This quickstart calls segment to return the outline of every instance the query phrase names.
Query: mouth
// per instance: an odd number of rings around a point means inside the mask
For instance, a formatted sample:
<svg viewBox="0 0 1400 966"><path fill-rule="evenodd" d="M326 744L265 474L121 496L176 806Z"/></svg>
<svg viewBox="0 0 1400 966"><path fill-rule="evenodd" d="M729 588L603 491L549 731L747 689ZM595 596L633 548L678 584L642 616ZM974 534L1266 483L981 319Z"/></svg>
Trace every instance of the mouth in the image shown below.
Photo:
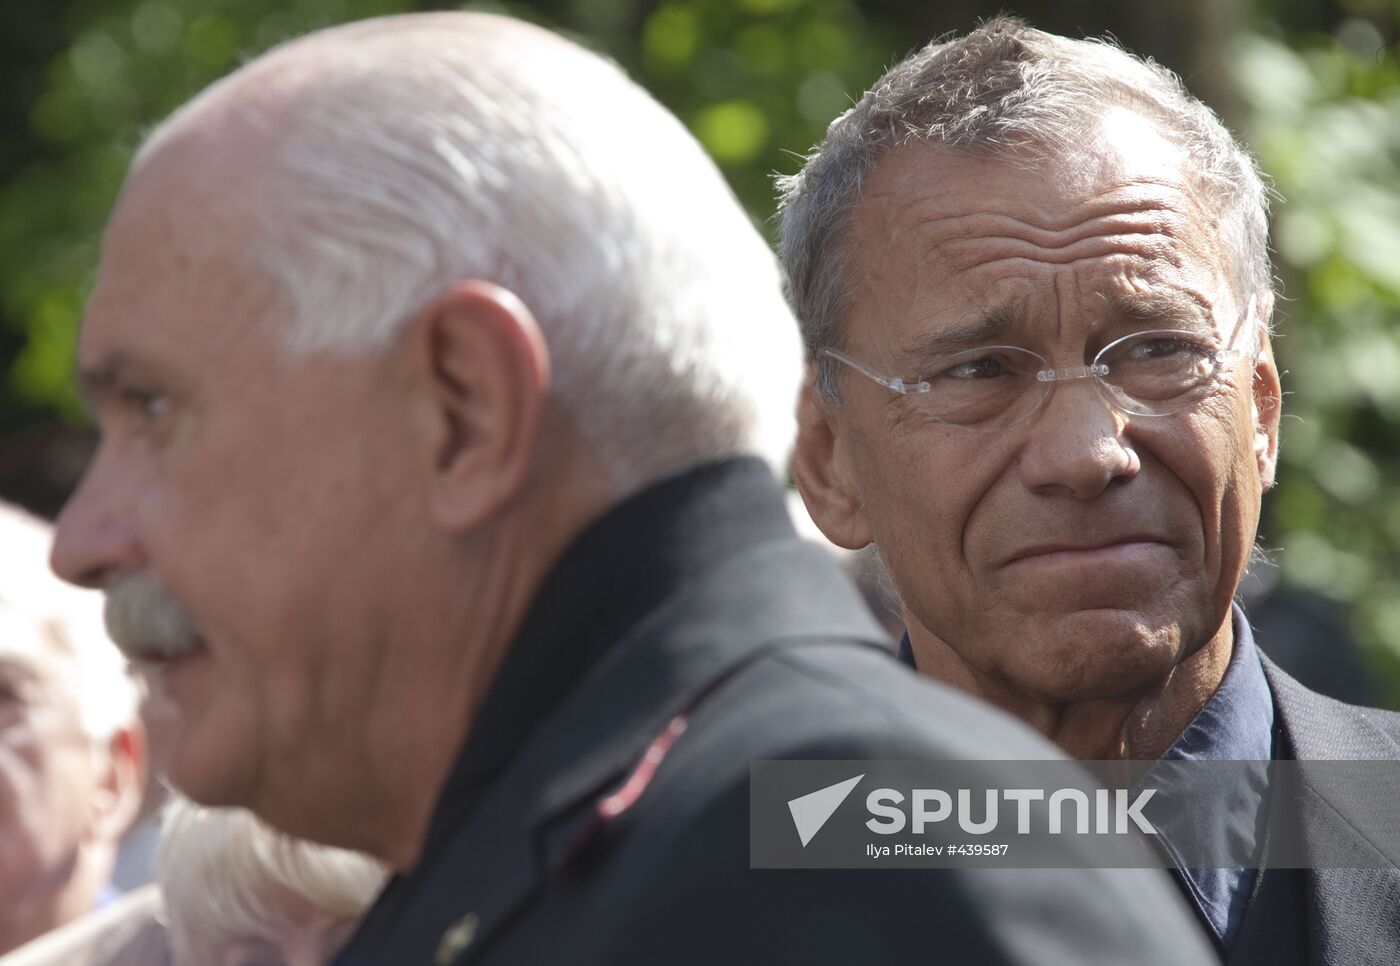
<svg viewBox="0 0 1400 966"><path fill-rule="evenodd" d="M145 682L151 704L146 713L178 724L187 721L187 715L195 713L202 699L199 691L191 691L191 686L209 675L208 648L200 637L196 643L177 652L159 647L133 647L128 658L132 668Z"/></svg>
<svg viewBox="0 0 1400 966"><path fill-rule="evenodd" d="M1008 559L1007 564L1037 564L1041 565L1133 562L1150 556L1158 550L1168 548L1166 541L1151 535L1131 535L1109 540L1037 544L1017 550Z"/></svg>
<svg viewBox="0 0 1400 966"><path fill-rule="evenodd" d="M207 652L207 647L203 637L194 637L191 641L183 642L177 647L170 646L169 642L138 642L132 645L124 645L123 649L133 663L147 669L161 670Z"/></svg>

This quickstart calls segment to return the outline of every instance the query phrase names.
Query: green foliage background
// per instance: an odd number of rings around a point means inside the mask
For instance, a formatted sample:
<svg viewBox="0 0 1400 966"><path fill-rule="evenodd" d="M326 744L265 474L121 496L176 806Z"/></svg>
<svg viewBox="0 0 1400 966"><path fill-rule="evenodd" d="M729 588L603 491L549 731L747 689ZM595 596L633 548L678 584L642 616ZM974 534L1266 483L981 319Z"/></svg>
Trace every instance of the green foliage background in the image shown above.
<svg viewBox="0 0 1400 966"><path fill-rule="evenodd" d="M1355 632L1400 705L1400 54L1395 43L1400 0L1030 0L991 4L970 0L915 4L827 0L550 0L532 4L464 5L509 12L561 30L616 59L688 123L717 160L756 220L771 232L772 174L791 171L828 123L892 61L937 34L1004 9L1071 36L1112 31L1128 46L1176 68L1252 145L1286 201L1277 206L1275 240L1284 289L1278 346L1288 392L1279 484L1269 503L1263 535L1284 580L1348 605ZM101 227L141 134L199 88L278 41L318 27L371 15L463 5L376 0L6 0L0 58L0 489L30 474L48 475L49 490L71 485L71 469L43 467L49 440L62 438L83 420L70 377L75 333L95 265Z"/></svg>
<svg viewBox="0 0 1400 966"><path fill-rule="evenodd" d="M1354 630L1385 679L1392 703L1400 696L1400 463L1400 66L1394 41L1395 4L1357 4L1385 18L1343 20L1333 32L1289 39L1274 25L1236 38L1231 74L1243 106L1243 130L1284 200L1275 207L1274 243L1286 301L1281 304L1277 346L1287 391L1278 486L1271 498L1264 536L1286 580L1350 605Z"/></svg>

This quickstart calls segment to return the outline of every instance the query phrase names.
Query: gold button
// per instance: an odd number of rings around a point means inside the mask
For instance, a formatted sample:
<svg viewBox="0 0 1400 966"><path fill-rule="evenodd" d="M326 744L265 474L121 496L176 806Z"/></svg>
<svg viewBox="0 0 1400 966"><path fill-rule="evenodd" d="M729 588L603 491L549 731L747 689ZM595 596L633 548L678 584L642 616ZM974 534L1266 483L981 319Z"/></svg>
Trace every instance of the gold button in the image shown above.
<svg viewBox="0 0 1400 966"><path fill-rule="evenodd" d="M479 916L474 912L468 912L444 932L437 950L435 960L436 966L450 966L461 953L472 943L479 925Z"/></svg>

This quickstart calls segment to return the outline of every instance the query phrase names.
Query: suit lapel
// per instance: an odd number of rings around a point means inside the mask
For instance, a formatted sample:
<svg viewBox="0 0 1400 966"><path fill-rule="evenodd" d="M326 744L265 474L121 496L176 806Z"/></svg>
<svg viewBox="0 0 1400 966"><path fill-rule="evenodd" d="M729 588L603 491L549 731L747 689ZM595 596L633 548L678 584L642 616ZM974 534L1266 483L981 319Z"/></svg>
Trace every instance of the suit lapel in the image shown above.
<svg viewBox="0 0 1400 966"><path fill-rule="evenodd" d="M1247 913L1226 962L1231 966L1306 966L1317 962L1308 944L1299 941L1304 934L1312 936L1312 927L1308 924L1306 872L1296 869L1266 869L1257 876Z"/></svg>
<svg viewBox="0 0 1400 966"><path fill-rule="evenodd" d="M1393 966L1400 947L1400 870L1392 869L1309 869L1305 874L1309 935L1309 963L1315 966ZM1374 719L1376 712L1350 706L1311 692L1264 658L1264 668L1275 698L1280 733L1293 757L1300 761L1397 760L1400 750L1394 737ZM1313 855L1317 843L1327 842L1328 855L1337 855L1339 847L1353 849L1358 855L1375 857L1379 850L1354 826L1347 797L1311 782L1300 790L1297 808L1305 844Z"/></svg>

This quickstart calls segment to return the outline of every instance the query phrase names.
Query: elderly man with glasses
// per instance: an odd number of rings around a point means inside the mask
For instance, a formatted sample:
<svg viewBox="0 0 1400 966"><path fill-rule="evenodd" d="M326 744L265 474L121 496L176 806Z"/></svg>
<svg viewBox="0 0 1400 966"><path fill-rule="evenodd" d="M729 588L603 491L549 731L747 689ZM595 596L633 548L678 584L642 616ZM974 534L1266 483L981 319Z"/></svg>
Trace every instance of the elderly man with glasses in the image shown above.
<svg viewBox="0 0 1400 966"><path fill-rule="evenodd" d="M1274 300L1267 248L1267 192L1248 154L1171 73L1102 42L1066 40L999 18L960 38L928 46L893 68L830 130L799 173L783 182L782 250L813 376L799 406L800 437L792 471L818 527L840 547L877 546L902 600L908 633L903 652L922 672L1015 713L1079 759L1395 759L1400 728L1394 715L1341 705L1303 689L1257 652L1245 614L1232 601L1252 550L1263 492L1274 480L1281 388L1268 333ZM1229 962L1379 963L1400 961L1400 878L1394 870L1257 873L1250 869L1182 869L1177 878ZM1267 840L1258 830L1270 797L1263 781L1250 784L1226 828L1260 869L1270 866ZM1374 851L1323 789L1301 809L1304 837L1327 821L1329 836Z"/></svg>

